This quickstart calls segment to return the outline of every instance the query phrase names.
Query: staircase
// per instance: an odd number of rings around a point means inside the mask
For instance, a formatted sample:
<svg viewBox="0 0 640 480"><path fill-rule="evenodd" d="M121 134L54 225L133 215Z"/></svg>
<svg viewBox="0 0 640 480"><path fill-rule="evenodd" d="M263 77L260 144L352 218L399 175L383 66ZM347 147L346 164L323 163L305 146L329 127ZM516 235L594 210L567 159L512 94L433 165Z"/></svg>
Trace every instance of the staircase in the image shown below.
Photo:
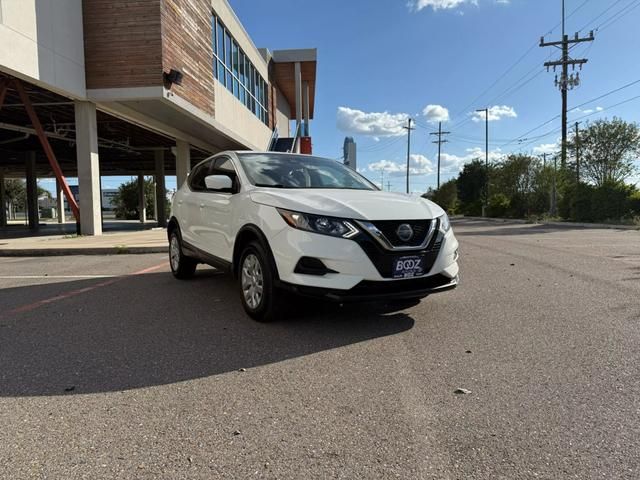
<svg viewBox="0 0 640 480"><path fill-rule="evenodd" d="M268 151L291 153L297 151L297 148L300 137L300 126L296 129L295 136L291 137L279 137L277 128L274 129L268 147Z"/></svg>

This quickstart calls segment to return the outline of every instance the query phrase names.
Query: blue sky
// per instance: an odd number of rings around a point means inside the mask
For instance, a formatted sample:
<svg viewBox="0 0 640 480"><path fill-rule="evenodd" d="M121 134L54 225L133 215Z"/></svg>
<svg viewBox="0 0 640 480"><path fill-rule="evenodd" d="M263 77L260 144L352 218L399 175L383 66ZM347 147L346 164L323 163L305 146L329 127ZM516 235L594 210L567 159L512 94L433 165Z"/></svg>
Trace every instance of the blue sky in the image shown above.
<svg viewBox="0 0 640 480"><path fill-rule="evenodd" d="M557 49L538 47L541 34L549 41L560 38L561 0L326 0L313 2L306 0L229 0L256 46L274 49L318 48L318 65L315 116L311 129L315 154L340 159L345 135L357 139L359 171L378 184L384 172L384 186L396 191L405 190L406 135L401 126L410 115L418 124L412 134L412 192L423 192L436 183L435 165L437 149L429 133L437 129L437 119L448 119L442 128L452 132L443 148L442 180L456 176L463 163L484 155L484 121L474 121L473 110L492 106L494 115L490 125L490 158L497 159L509 152L551 153L559 150L560 118L544 124L560 114L560 93L554 86L554 74L544 72L543 62L560 57ZM570 36L579 29L583 37L594 28L596 41L579 45L572 52L573 58L587 57L590 61L580 73L582 85L569 94L569 108L574 107L640 79L640 36L636 30L640 22L640 0L567 0L567 32ZM640 82L569 113L569 122L618 116L630 121L640 121L640 98L615 106L640 94ZM103 177L102 188L114 188L127 177ZM56 184L44 179L40 185L53 191ZM167 177L167 188L175 188L175 177Z"/></svg>
<svg viewBox="0 0 640 480"><path fill-rule="evenodd" d="M413 171L412 190L423 192L437 180L433 170L437 152L428 133L437 129L436 119L450 117L443 127L452 132L445 147L443 179L455 176L463 162L484 154L484 123L475 121L470 112L478 108L494 107L495 119L490 124L490 152L493 157L519 150L537 153L557 151L560 123L559 118L517 141L523 134L560 114L560 93L554 86L554 72L546 73L541 65L550 57L559 58L557 49L537 47L542 34L550 41L560 37L561 0L325 0L318 2L302 0L229 0L256 45L273 49L317 47L318 69L315 119L312 125L314 153L333 158L341 158L344 136L354 136L358 144L358 162L361 172L379 183L383 167L392 190L403 190L406 155L406 136L400 126L409 115L419 124L412 134ZM640 78L640 35L636 32L640 19L640 0L567 0L567 34L580 30L583 36L597 27L595 42L576 46L571 55L590 59L580 75L583 84L568 95L571 108ZM569 113L570 122L590 114L583 121L615 116L634 121L640 120L640 98L611 109L606 108L640 94L640 83Z"/></svg>

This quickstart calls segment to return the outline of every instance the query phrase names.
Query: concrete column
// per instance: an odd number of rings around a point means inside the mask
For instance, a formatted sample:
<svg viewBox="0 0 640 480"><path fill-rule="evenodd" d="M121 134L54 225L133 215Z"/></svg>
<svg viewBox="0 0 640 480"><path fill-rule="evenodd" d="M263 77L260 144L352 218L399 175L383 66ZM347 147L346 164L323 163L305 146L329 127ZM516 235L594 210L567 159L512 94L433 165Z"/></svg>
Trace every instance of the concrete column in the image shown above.
<svg viewBox="0 0 640 480"><path fill-rule="evenodd" d="M30 229L34 230L38 230L39 226L38 198L37 191L36 159L36 153L32 151L26 153L26 179L27 201L28 223Z"/></svg>
<svg viewBox="0 0 640 480"><path fill-rule="evenodd" d="M57 220L59 224L64 224L66 221L65 215L64 200L64 194L62 190L62 186L60 182L56 179L56 202L57 216Z"/></svg>
<svg viewBox="0 0 640 480"><path fill-rule="evenodd" d="M95 104L89 102L75 101L76 142L80 219L82 235L102 235L101 197L101 191L99 167L98 140Z"/></svg>
<svg viewBox="0 0 640 480"><path fill-rule="evenodd" d="M187 141L177 140L176 145L176 172L177 188L179 189L182 185L186 179L190 171L191 164L190 159L190 145Z"/></svg>
<svg viewBox="0 0 640 480"><path fill-rule="evenodd" d="M155 150L155 163L156 185L156 218L158 226L163 228L167 226L167 220L165 212L166 208L166 196L165 179L164 156L164 150Z"/></svg>
<svg viewBox="0 0 640 480"><path fill-rule="evenodd" d="M154 174L153 179L153 189L154 193L153 198L153 205L154 219L157 223L158 217L157 197L156 190L157 181L156 183L156 177Z"/></svg>
<svg viewBox="0 0 640 480"><path fill-rule="evenodd" d="M141 223L146 223L146 207L145 188L144 175L139 174L138 177L138 189L139 215L139 219Z"/></svg>
<svg viewBox="0 0 640 480"><path fill-rule="evenodd" d="M7 219L6 208L7 206L6 201L5 178L4 172L0 170L0 227L5 227L7 224Z"/></svg>
<svg viewBox="0 0 640 480"><path fill-rule="evenodd" d="M301 66L300 62L295 62L294 69L295 90L296 102L296 132L300 132L301 125L302 121L302 106L303 102L302 97L302 85ZM298 154L300 151L300 145L298 141L296 151Z"/></svg>
<svg viewBox="0 0 640 480"><path fill-rule="evenodd" d="M303 82L303 115L304 121L303 136L309 137L310 133L310 126L309 128L310 120L310 88L308 82Z"/></svg>

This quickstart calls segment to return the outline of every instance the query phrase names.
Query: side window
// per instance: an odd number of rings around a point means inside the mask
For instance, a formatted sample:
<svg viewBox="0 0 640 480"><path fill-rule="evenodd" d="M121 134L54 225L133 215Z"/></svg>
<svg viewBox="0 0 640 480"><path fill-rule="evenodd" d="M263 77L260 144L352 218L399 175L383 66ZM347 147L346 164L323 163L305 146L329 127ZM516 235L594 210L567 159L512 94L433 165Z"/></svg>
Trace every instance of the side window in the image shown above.
<svg viewBox="0 0 640 480"><path fill-rule="evenodd" d="M199 165L195 168L189 176L189 184L190 188L194 191L202 191L206 190L206 188L204 180L206 176L208 176L214 161L212 160Z"/></svg>

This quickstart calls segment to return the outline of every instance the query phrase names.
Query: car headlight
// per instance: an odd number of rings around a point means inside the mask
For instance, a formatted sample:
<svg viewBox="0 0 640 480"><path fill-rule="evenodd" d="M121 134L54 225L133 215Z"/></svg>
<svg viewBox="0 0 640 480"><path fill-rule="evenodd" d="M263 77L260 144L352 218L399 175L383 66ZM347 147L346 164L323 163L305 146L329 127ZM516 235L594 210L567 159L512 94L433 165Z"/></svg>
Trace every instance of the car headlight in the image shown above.
<svg viewBox="0 0 640 480"><path fill-rule="evenodd" d="M451 224L448 216L445 212L440 218L439 216L440 222L440 228L444 233L448 232L451 228Z"/></svg>
<svg viewBox="0 0 640 480"><path fill-rule="evenodd" d="M359 230L349 220L331 217L290 211L278 208L277 210L288 225L294 228L315 233L337 237L346 238L351 238L358 234Z"/></svg>

